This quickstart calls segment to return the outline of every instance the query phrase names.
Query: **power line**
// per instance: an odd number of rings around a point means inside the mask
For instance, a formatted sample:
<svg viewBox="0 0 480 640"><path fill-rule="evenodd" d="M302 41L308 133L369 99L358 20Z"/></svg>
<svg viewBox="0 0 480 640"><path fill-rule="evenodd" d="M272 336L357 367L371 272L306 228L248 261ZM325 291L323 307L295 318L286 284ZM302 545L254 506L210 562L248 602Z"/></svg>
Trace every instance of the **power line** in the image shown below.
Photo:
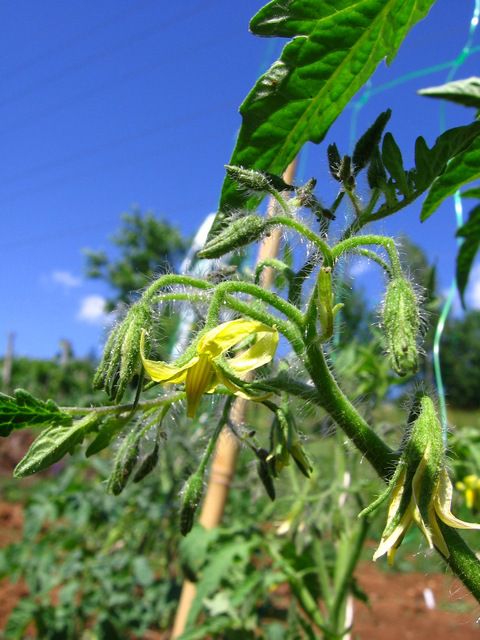
<svg viewBox="0 0 480 640"><path fill-rule="evenodd" d="M177 66L179 60L186 56L191 56L201 50L210 48L212 46L221 45L227 40L230 42L243 36L236 31L229 33L222 33L223 37L220 39L213 37L198 44L194 47L177 52L175 57L168 60L154 63L133 68L116 78L111 82L103 82L100 86L82 91L72 96L67 100L61 101L37 113L33 112L30 116L7 124L5 130L0 132L0 137L5 137L11 133L25 128L33 124L43 117L48 117L54 115L63 109L73 105L77 106L81 102L89 99L111 88L132 77L137 77L143 74L147 74L159 69L164 69L170 66Z"/></svg>
<svg viewBox="0 0 480 640"><path fill-rule="evenodd" d="M129 9L94 25L86 31L82 31L47 49L38 53L38 54L13 68L7 70L0 73L0 80L2 81L11 76L20 74L42 61L62 53L71 48L77 42L84 42L85 39L120 21L142 9L144 5L152 4L152 0L135 0Z"/></svg>
<svg viewBox="0 0 480 640"><path fill-rule="evenodd" d="M109 55L113 52L128 48L157 33L177 24L180 20L184 20L208 8L216 0L201 0L191 9L186 11L178 12L175 16L149 28L123 41L115 46L110 46L84 57L81 61L72 64L65 67L58 72L51 75L10 96L6 99L0 102L0 108L15 102L36 92L37 88L43 88L46 84L50 84L70 75L72 71L77 71L88 66Z"/></svg>
<svg viewBox="0 0 480 640"><path fill-rule="evenodd" d="M92 157L116 147L124 145L125 143L151 136L162 132L167 128L172 129L200 119L222 111L227 108L231 109L232 105L228 102L218 104L213 108L208 106L203 109L192 112L175 119L170 119L156 126L108 141L104 143L87 148L56 161L33 167L22 175L21 178L47 170L53 168L74 162L88 157ZM65 183L65 178L60 178L47 183L43 183L40 187L32 189L22 189L8 195L0 198L0 207L8 204L22 196L29 195L49 189L53 186ZM75 174L70 179L76 179L79 177ZM0 188L5 185L9 183L0 184Z"/></svg>
<svg viewBox="0 0 480 640"><path fill-rule="evenodd" d="M119 222L120 218L119 213L114 216L109 216L100 222L82 225L60 229L44 234L32 235L28 237L24 237L5 243L0 243L0 250L2 253L10 250L15 250L20 247L43 244L43 245L80 234L97 230L107 227L111 227L115 222ZM167 212L163 210L160 216L165 219L170 219L187 208L186 204L171 209ZM196 207L205 210L209 208L203 204L196 202Z"/></svg>

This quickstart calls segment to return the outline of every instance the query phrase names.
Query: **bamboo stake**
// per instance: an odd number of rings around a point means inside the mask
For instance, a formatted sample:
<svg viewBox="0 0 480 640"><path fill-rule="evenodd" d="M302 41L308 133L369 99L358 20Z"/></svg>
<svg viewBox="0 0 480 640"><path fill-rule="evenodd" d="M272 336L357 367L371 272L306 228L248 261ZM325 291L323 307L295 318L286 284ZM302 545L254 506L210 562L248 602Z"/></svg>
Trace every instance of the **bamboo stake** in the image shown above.
<svg viewBox="0 0 480 640"><path fill-rule="evenodd" d="M207 489L199 519L200 524L207 529L212 529L219 525L222 519L230 487L234 474L239 448L238 442L232 435L228 429L223 429L218 441L211 468ZM189 612L196 593L195 584L186 579L183 585L172 632L172 640L179 637L184 631L187 621ZM282 232L277 228L271 232L270 236L264 239L259 248L257 263L266 258L273 258L277 255ZM232 420L236 423L240 423L244 420L246 401L238 397L232 408ZM272 285L274 273L270 267L263 270L261 283L264 288L268 288ZM284 181L291 184L295 175L297 161L295 159L287 168L283 176ZM275 206L275 201L271 197L266 215L272 216Z"/></svg>

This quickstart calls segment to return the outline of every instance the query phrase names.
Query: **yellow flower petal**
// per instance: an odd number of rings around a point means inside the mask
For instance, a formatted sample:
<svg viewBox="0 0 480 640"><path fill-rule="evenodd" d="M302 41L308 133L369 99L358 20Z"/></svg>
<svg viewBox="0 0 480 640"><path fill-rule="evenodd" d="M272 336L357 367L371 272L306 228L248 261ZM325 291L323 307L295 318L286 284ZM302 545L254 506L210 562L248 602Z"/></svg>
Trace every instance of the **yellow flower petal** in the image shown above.
<svg viewBox="0 0 480 640"><path fill-rule="evenodd" d="M194 366L188 369L186 376L185 389L187 400L187 417L194 417L199 403L203 394L215 384L214 376L215 372L208 356L201 355Z"/></svg>
<svg viewBox="0 0 480 640"><path fill-rule="evenodd" d="M228 359L228 364L236 374L241 374L258 368L271 361L276 351L279 338L277 332L270 331L266 332L258 332L258 341L244 352L233 358Z"/></svg>
<svg viewBox="0 0 480 640"><path fill-rule="evenodd" d="M160 361L155 361L145 358L144 350L145 342L145 336L146 332L142 331L140 346L140 353L143 366L149 377L153 380L159 382L174 384L183 382L186 378L188 369L194 366L198 361L198 357L194 357L184 365L180 367Z"/></svg>
<svg viewBox="0 0 480 640"><path fill-rule="evenodd" d="M388 509L387 516L387 520L386 529L397 512L400 506L404 491L405 487L406 468L407 467L403 466L395 485L394 489L392 491L390 503Z"/></svg>
<svg viewBox="0 0 480 640"><path fill-rule="evenodd" d="M424 518L428 518L428 508L426 513L421 513L419 506L421 502L421 497L420 493L422 488L422 483L427 465L427 459L429 451L429 447L428 444L412 479L412 490L413 496L416 506L413 515L415 521L425 537L430 548L434 547L433 546L432 536L430 531L425 522Z"/></svg>
<svg viewBox="0 0 480 640"><path fill-rule="evenodd" d="M451 512L452 492L453 494L452 484L445 469L443 469L440 474L436 492L433 499L433 503L437 516L446 524L454 528L467 529L471 529L476 530L480 529L480 524L474 523L469 523L456 518Z"/></svg>
<svg viewBox="0 0 480 640"><path fill-rule="evenodd" d="M430 508L430 514L429 521L431 529L433 542L435 546L442 554L446 558L448 558L450 554L449 550L442 533L436 517L435 510L433 504Z"/></svg>
<svg viewBox="0 0 480 640"><path fill-rule="evenodd" d="M386 537L383 537L377 549L374 554L373 559L375 561L380 557L391 550L396 548L407 531L412 522L414 507L413 498L410 504L401 518L399 522L391 534ZM391 558L392 554L390 554Z"/></svg>
<svg viewBox="0 0 480 640"><path fill-rule="evenodd" d="M244 319L239 319L223 323L208 332L200 338L197 348L197 353L207 355L213 358L226 352L232 347L253 334L257 333L277 333L272 328L260 322Z"/></svg>

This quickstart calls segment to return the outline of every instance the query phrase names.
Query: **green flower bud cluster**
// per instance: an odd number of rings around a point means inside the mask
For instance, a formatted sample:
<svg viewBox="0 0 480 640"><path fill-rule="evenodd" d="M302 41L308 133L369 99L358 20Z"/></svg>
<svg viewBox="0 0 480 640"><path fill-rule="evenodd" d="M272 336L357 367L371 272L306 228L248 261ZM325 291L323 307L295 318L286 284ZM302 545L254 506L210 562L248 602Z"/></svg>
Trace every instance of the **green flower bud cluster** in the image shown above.
<svg viewBox="0 0 480 640"><path fill-rule="evenodd" d="M203 495L203 471L197 470L187 481L184 488L182 502L180 512L180 531L183 536L186 536L191 530L193 526L195 513Z"/></svg>
<svg viewBox="0 0 480 640"><path fill-rule="evenodd" d="M383 309L383 326L392 368L399 376L404 376L410 373L415 373L418 367L418 358L417 339L420 327L420 318L417 297L411 283L402 276L395 276L390 281L386 291Z"/></svg>
<svg viewBox="0 0 480 640"><path fill-rule="evenodd" d="M200 258L218 258L234 250L239 249L247 245L260 239L265 233L267 226L267 221L259 215L250 214L233 221L230 225L218 234L208 241L202 250L197 253Z"/></svg>
<svg viewBox="0 0 480 640"><path fill-rule="evenodd" d="M92 382L95 389L104 389L112 401L120 402L124 394L128 384L140 369L140 340L142 329L148 330L152 322L152 312L147 302L142 300L132 306L123 321L113 329L106 344L102 358Z"/></svg>

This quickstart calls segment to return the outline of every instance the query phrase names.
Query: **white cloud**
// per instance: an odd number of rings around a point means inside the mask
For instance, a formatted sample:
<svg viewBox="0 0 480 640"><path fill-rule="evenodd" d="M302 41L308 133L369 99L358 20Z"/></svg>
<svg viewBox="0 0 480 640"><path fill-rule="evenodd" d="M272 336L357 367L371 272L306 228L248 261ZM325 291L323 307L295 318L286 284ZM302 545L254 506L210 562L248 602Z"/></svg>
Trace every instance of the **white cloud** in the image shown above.
<svg viewBox="0 0 480 640"><path fill-rule="evenodd" d="M51 277L52 282L63 286L68 289L79 287L82 283L82 279L73 275L70 271L57 270L52 272Z"/></svg>
<svg viewBox="0 0 480 640"><path fill-rule="evenodd" d="M79 320L91 324L104 324L107 319L107 315L105 311L105 307L106 303L105 298L99 295L90 295L85 297L81 300L80 307L77 317Z"/></svg>

